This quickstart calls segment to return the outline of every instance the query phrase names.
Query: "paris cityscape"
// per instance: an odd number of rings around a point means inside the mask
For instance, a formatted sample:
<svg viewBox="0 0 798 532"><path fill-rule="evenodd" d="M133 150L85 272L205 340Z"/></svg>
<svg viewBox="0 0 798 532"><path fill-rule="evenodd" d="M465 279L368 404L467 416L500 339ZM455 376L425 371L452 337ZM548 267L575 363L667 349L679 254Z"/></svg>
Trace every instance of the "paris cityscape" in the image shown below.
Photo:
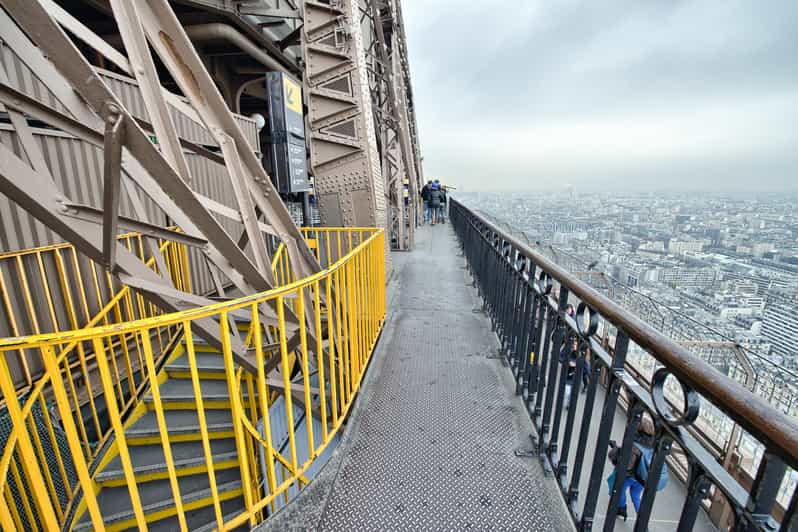
<svg viewBox="0 0 798 532"><path fill-rule="evenodd" d="M798 332L798 197L796 193L762 195L707 193L634 193L580 194L568 185L557 192L461 192L456 197L516 231L552 259L582 277L588 283L628 307L659 330L685 343L697 354L726 373L744 381L743 372L728 361L744 357L754 371L754 387L760 395L786 413L797 417L798 361L793 340Z"/></svg>
<svg viewBox="0 0 798 532"><path fill-rule="evenodd" d="M0 531L55 530L229 531L474 530L577 532L798 532L798 62L798 1L583 2L530 0L497 2L362 0L0 0Z"/></svg>

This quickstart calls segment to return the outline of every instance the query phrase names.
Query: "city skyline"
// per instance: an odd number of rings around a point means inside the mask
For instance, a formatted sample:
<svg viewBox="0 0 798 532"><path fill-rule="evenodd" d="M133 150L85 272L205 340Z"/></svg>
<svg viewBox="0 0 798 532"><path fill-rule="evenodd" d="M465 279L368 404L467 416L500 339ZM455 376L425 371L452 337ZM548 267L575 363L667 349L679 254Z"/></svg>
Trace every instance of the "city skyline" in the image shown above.
<svg viewBox="0 0 798 532"><path fill-rule="evenodd" d="M696 355L731 377L743 381L747 372L740 362L732 362L738 349L755 371L755 390L782 410L798 417L798 355L794 353L790 333L798 330L798 211L791 195L771 196L762 200L745 195L715 194L581 194L572 188L557 191L509 194L501 192L458 192L456 199L491 216L527 240L535 249L678 342L685 342Z"/></svg>
<svg viewBox="0 0 798 532"><path fill-rule="evenodd" d="M463 185L459 183L455 175L445 174L425 176L427 180L438 179L445 184L452 184L457 192L498 192L502 193L523 192L541 192L550 193L567 192L569 185L581 193L625 193L655 195L676 195L703 191L733 197L742 195L755 198L766 198L786 193L798 195L798 175L795 182L771 187L761 185L753 182L749 185L737 185L733 187L722 185L710 187L700 183L667 185L637 186L633 183L599 184L582 184L577 187L569 183L543 183L533 186L518 186L517 184L497 185L495 180L474 185Z"/></svg>

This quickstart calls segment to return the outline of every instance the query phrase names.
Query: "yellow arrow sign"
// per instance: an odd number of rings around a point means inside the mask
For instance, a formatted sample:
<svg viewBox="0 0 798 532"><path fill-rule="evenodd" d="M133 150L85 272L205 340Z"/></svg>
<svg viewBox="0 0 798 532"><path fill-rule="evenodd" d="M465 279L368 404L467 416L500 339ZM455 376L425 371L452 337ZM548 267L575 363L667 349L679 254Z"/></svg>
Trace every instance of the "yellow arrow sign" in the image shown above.
<svg viewBox="0 0 798 532"><path fill-rule="evenodd" d="M301 89L299 85L295 83L287 77L283 77L284 81L284 96L287 108L292 110L300 114L302 113L302 106Z"/></svg>

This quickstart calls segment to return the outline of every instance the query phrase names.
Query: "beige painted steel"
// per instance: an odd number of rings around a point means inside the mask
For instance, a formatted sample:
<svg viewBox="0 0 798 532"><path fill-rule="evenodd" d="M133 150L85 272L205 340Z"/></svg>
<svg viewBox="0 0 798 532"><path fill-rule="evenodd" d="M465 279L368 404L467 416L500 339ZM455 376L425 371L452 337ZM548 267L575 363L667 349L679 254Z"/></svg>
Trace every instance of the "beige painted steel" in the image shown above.
<svg viewBox="0 0 798 532"><path fill-rule="evenodd" d="M40 142L46 162L62 191L73 201L98 208L102 208L102 149L73 136L53 129L33 128L35 138ZM0 252L23 249L61 242L61 238L4 196L0 194ZM236 199L229 186L224 166L190 152L184 152L192 175L192 188L197 192L231 209L237 209ZM0 47L0 58L8 73L10 86L64 113L64 108L48 88L8 46L2 43ZM135 79L97 68L102 78L133 116L149 122L149 117ZM216 146L213 137L202 124L172 106L170 113L179 137L206 146ZM215 289L201 253L190 249L189 257L193 277L192 281L199 293L209 293ZM259 151L257 128L253 119L239 115L234 116L253 150ZM166 224L166 216L145 194L141 199L146 209L146 221L160 225ZM22 154L11 125L0 125L0 142L12 148L18 155ZM225 216L213 214L229 235L238 238L244 225ZM124 189L119 213L123 216L135 217L135 212Z"/></svg>
<svg viewBox="0 0 798 532"><path fill-rule="evenodd" d="M363 36L367 42L365 46L374 119L381 150L382 173L389 203L391 245L394 249L407 250L414 248L414 234L416 223L417 191L419 187L416 169L415 149L412 145L406 109L407 99L402 56L401 36L397 22L397 0L369 0L361 24ZM407 184L407 202L405 196L405 184Z"/></svg>
<svg viewBox="0 0 798 532"><path fill-rule="evenodd" d="M310 130L311 165L322 224L348 226L377 226L389 229L384 183L382 177L373 119L363 38L360 26L360 6L357 0L343 0L332 5L306 0L303 7L304 27L302 46L304 55Z"/></svg>

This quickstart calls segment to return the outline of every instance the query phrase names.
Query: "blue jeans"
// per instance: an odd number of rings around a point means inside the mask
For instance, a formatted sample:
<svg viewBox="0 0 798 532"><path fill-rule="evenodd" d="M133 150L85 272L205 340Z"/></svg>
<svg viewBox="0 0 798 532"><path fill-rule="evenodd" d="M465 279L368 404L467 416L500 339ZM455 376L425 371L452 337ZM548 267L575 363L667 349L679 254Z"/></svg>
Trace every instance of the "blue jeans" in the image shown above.
<svg viewBox="0 0 798 532"><path fill-rule="evenodd" d="M423 200L423 219L424 223L429 223L431 220L431 211L428 200Z"/></svg>
<svg viewBox="0 0 798 532"><path fill-rule="evenodd" d="M621 492L619 504L619 508L626 508L627 504L626 493L628 489L634 507L636 512L639 511L642 493L645 487L635 478L626 476ZM610 497L612 494L612 490L614 483L614 473L607 479L608 483Z"/></svg>

